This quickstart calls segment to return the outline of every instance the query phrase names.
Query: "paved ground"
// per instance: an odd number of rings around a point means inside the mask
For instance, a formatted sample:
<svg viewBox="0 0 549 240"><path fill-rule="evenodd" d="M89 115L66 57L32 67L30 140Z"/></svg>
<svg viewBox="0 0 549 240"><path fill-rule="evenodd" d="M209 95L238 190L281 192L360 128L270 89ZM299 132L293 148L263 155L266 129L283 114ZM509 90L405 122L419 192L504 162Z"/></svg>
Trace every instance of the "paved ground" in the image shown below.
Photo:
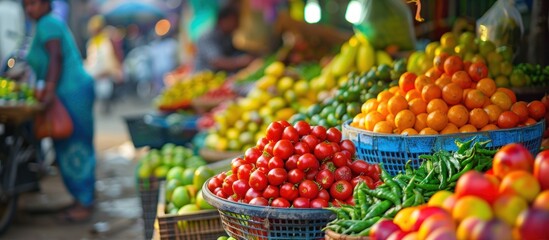
<svg viewBox="0 0 549 240"><path fill-rule="evenodd" d="M18 212L10 229L0 239L25 240L29 239L42 240L105 239L144 239L143 226L141 219L141 207L135 186L135 181L133 177L136 161L134 156L141 152L136 151L131 143L123 117L146 113L152 110L149 102L145 102L131 98L121 99L113 108L110 115L101 114L96 108L96 135L95 139L98 156L96 189L98 193L98 203L92 220L86 223L74 224L61 223L55 219L58 210L71 202L71 197L66 191L59 175L54 170L50 176L44 177L41 181L42 190L38 193L30 193L20 196Z"/></svg>

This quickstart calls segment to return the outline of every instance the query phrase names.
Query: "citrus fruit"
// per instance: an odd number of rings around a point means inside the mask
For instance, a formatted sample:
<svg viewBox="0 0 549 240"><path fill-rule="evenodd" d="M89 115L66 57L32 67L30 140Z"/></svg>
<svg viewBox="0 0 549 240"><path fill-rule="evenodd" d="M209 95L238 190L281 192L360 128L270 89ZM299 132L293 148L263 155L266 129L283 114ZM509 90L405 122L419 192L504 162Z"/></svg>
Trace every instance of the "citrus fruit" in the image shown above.
<svg viewBox="0 0 549 240"><path fill-rule="evenodd" d="M411 110L406 110L399 111L395 117L395 125L398 129L403 130L408 128L412 128L414 126L416 118L414 114Z"/></svg>
<svg viewBox="0 0 549 240"><path fill-rule="evenodd" d="M420 132L422 129L427 128L427 120L428 114L426 113L421 113L418 115L416 115L416 120L414 125L414 129L418 132Z"/></svg>
<svg viewBox="0 0 549 240"><path fill-rule="evenodd" d="M469 123L475 127L475 128L480 129L489 123L489 117L487 113L481 108L476 108L472 110L471 110L469 114Z"/></svg>
<svg viewBox="0 0 549 240"><path fill-rule="evenodd" d="M431 100L427 105L427 109L426 107L427 113L430 113L436 111L441 111L441 112L446 114L448 111L448 106L445 101L439 98Z"/></svg>
<svg viewBox="0 0 549 240"><path fill-rule="evenodd" d="M448 114L447 114L449 122L454 124L455 126L459 128L468 123L469 119L469 112L465 106L461 105L454 105L448 110Z"/></svg>
<svg viewBox="0 0 549 240"><path fill-rule="evenodd" d="M446 103L450 105L454 105L460 103L462 99L463 93L463 89L456 83L449 83L442 88L442 97Z"/></svg>
<svg viewBox="0 0 549 240"><path fill-rule="evenodd" d="M445 128L448 122L448 118L447 115L442 112L438 110L428 114L428 118L427 116L427 126L432 129L436 131L440 131Z"/></svg>
<svg viewBox="0 0 549 240"><path fill-rule="evenodd" d="M440 87L434 84L429 84L425 86L424 86L422 90L422 98L425 102L429 102L434 99L439 98L441 97L442 93L442 91Z"/></svg>

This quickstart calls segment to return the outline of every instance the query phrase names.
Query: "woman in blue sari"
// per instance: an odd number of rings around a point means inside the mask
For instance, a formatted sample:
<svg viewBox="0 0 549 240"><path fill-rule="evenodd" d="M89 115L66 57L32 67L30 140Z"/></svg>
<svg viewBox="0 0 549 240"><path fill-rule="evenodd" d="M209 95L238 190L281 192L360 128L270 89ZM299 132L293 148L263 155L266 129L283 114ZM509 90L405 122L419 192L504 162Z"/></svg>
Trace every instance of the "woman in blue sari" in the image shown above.
<svg viewBox="0 0 549 240"><path fill-rule="evenodd" d="M91 217L94 200L95 166L95 151L93 145L94 124L93 120L94 84L93 80L84 70L81 57L73 37L67 25L51 14L51 0L24 0L23 2L26 13L32 19L36 21L34 37L27 56L27 61L36 74L37 78L45 81L44 95L38 96L39 100L47 106L55 94L65 106L71 117L74 127L73 133L69 138L54 141L56 160L66 187L75 199L74 204L61 215L62 219L75 222L87 220Z"/></svg>

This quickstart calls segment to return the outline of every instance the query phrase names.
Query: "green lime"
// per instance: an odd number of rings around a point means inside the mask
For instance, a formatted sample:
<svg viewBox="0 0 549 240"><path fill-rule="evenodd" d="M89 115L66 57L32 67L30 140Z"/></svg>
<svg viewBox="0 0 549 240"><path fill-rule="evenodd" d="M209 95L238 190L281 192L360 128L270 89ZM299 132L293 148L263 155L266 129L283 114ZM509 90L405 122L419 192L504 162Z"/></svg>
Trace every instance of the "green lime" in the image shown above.
<svg viewBox="0 0 549 240"><path fill-rule="evenodd" d="M185 205L189 204L191 202L190 199L189 193L186 187L182 186L179 186L175 188L170 199L176 208L180 208Z"/></svg>

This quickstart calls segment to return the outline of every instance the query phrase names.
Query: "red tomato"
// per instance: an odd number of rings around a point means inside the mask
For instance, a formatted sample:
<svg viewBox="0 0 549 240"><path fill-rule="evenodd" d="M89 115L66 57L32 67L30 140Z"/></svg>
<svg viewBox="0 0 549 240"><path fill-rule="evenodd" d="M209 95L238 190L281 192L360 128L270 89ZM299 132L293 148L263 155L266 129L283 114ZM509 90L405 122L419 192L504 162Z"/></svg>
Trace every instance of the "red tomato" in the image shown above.
<svg viewBox="0 0 549 240"><path fill-rule="evenodd" d="M254 189L253 188L249 188L246 193L243 200L247 203L248 202L254 198L263 196L262 195L262 192Z"/></svg>
<svg viewBox="0 0 549 240"><path fill-rule="evenodd" d="M464 196L471 195L479 197L485 200L490 203L494 202L498 195L498 185L483 174L479 172L475 171L469 171L464 174L458 179L455 191L456 196L459 200L459 198Z"/></svg>
<svg viewBox="0 0 549 240"><path fill-rule="evenodd" d="M267 176L269 184L276 186L280 185L281 184L287 180L287 175L288 177L287 171L283 168L274 168L269 171Z"/></svg>
<svg viewBox="0 0 549 240"><path fill-rule="evenodd" d="M351 155L351 157L355 155L356 151L356 148L354 144L351 140L346 139L346 140L341 141L340 146L341 149L344 150L348 150Z"/></svg>
<svg viewBox="0 0 549 240"><path fill-rule="evenodd" d="M339 200L344 201L349 198L352 194L353 192L353 188L352 184L347 181L343 180L338 180L340 181L336 181L331 187L330 190L330 194L334 199L338 199Z"/></svg>
<svg viewBox="0 0 549 240"><path fill-rule="evenodd" d="M288 182L295 184L297 184L304 180L305 178L305 174L302 170L298 169L293 169L288 172Z"/></svg>
<svg viewBox="0 0 549 240"><path fill-rule="evenodd" d="M263 192L262 196L268 199L272 199L280 197L279 196L279 188L275 186L269 184Z"/></svg>
<svg viewBox="0 0 549 240"><path fill-rule="evenodd" d="M484 63L480 62L474 62L476 63L472 63L467 69L468 69L468 73L471 77L474 82L477 82L484 78L488 77L488 69Z"/></svg>
<svg viewBox="0 0 549 240"><path fill-rule="evenodd" d="M223 188L217 188L214 190L214 194L219 197L225 199L227 198L227 194L226 196L225 194L222 189Z"/></svg>
<svg viewBox="0 0 549 240"><path fill-rule="evenodd" d="M370 164L367 163L367 162L360 160L356 160L350 164L350 167L353 173L354 174L356 175L367 174Z"/></svg>
<svg viewBox="0 0 549 240"><path fill-rule="evenodd" d="M318 168L316 169L312 169L306 172L305 175L305 179L311 180L315 180L315 178L318 172L319 172Z"/></svg>
<svg viewBox="0 0 549 240"><path fill-rule="evenodd" d="M322 164L321 165L319 169L319 170L323 170L326 169L332 172L334 172L337 168L333 162L331 161L327 161Z"/></svg>
<svg viewBox="0 0 549 240"><path fill-rule="evenodd" d="M273 156L268 162L268 169L280 168L284 168L285 164L283 160L279 157L277 156Z"/></svg>
<svg viewBox="0 0 549 240"><path fill-rule="evenodd" d="M353 187L356 187L357 184L361 182L365 183L370 189L375 189L375 185L373 180L369 177L364 175L359 175L361 176L357 176L351 180Z"/></svg>
<svg viewBox="0 0 549 240"><path fill-rule="evenodd" d="M326 169L319 171L315 178L316 182L324 189L329 189L335 180L335 178L333 174L330 170Z"/></svg>
<svg viewBox="0 0 549 240"><path fill-rule="evenodd" d="M251 164L255 164L257 159L262 155L262 153L258 148L252 147L254 148L248 148L245 153L244 158L245 162Z"/></svg>
<svg viewBox="0 0 549 240"><path fill-rule="evenodd" d="M207 186L209 191L214 192L213 190L217 188L221 187L222 183L222 181L221 181L217 178L211 178L208 182Z"/></svg>
<svg viewBox="0 0 549 240"><path fill-rule="evenodd" d="M309 145L303 142L297 142L294 146L294 153L300 155L302 155L306 153L310 153L311 151Z"/></svg>
<svg viewBox="0 0 549 240"><path fill-rule="evenodd" d="M294 128L299 132L297 133L301 136L304 136L310 133L311 132L311 128L309 124L305 121L298 121L298 122L294 124Z"/></svg>
<svg viewBox="0 0 549 240"><path fill-rule="evenodd" d="M292 206L295 208L309 208L310 206L310 199L302 197L299 197L294 200Z"/></svg>
<svg viewBox="0 0 549 240"><path fill-rule="evenodd" d="M289 140L283 139L281 140L280 140L274 145L273 152L273 156L275 156L279 157L283 160L285 160L292 156L294 151L294 147L292 143Z"/></svg>
<svg viewBox="0 0 549 240"><path fill-rule="evenodd" d="M295 143L299 141L299 134L297 130L292 126L287 126L283 131L282 135L282 139L284 139L288 140L293 143Z"/></svg>
<svg viewBox="0 0 549 240"><path fill-rule="evenodd" d="M240 179L234 182L232 186L233 192L237 195L238 199L242 199L245 195L249 188L250 188L248 182Z"/></svg>
<svg viewBox="0 0 549 240"><path fill-rule="evenodd" d="M314 156L321 161L330 160L334 153L334 150L330 144L326 142L320 142L314 149Z"/></svg>
<svg viewBox="0 0 549 240"><path fill-rule="evenodd" d="M347 155L341 152L336 152L333 156L332 161L335 166L338 167L346 166L351 164L351 159L347 157Z"/></svg>
<svg viewBox="0 0 549 240"><path fill-rule="evenodd" d="M222 183L226 177L226 172L222 172L216 175L217 180L218 178Z"/></svg>
<svg viewBox="0 0 549 240"><path fill-rule="evenodd" d="M300 183L298 188L299 192L299 196L302 197L309 199L313 199L316 198L320 190L318 184L311 180L305 180Z"/></svg>
<svg viewBox="0 0 549 240"><path fill-rule="evenodd" d="M234 158L231 162L231 168L233 173L237 173L239 167L244 164L247 163L241 158Z"/></svg>
<svg viewBox="0 0 549 240"><path fill-rule="evenodd" d="M513 143L504 146L496 153L493 160L493 164L494 174L501 179L508 173L515 170L523 170L531 173L534 163L534 159L532 155L522 144Z"/></svg>
<svg viewBox="0 0 549 240"><path fill-rule="evenodd" d="M329 142L330 146L332 147L333 153L340 152L341 149L340 148L339 144L334 142Z"/></svg>
<svg viewBox="0 0 549 240"><path fill-rule="evenodd" d="M268 168L269 159L273 158L267 155L261 155L257 160L255 164L256 168L262 168L260 167L267 168Z"/></svg>
<svg viewBox="0 0 549 240"><path fill-rule="evenodd" d="M350 181L352 178L352 172L350 168L346 166L344 166L336 169L334 173L335 179L337 181L341 180Z"/></svg>
<svg viewBox="0 0 549 240"><path fill-rule="evenodd" d="M251 173L253 169L253 165L251 164L245 164L241 166L237 169L237 175L238 179L248 181L250 177Z"/></svg>
<svg viewBox="0 0 549 240"><path fill-rule="evenodd" d="M285 199L281 197L278 197L272 201L270 206L274 207L289 208L291 206L288 200Z"/></svg>
<svg viewBox="0 0 549 240"><path fill-rule="evenodd" d="M337 128L333 127L330 127L326 132L326 140L331 141L329 142L334 142L339 144L342 138L342 134Z"/></svg>
<svg viewBox="0 0 549 240"><path fill-rule="evenodd" d="M329 205L328 201L322 198L316 198L310 201L310 208L324 208L329 207Z"/></svg>
<svg viewBox="0 0 549 240"><path fill-rule="evenodd" d="M324 141L326 138L326 131L327 131L325 127L321 126L314 126L311 131L311 134L321 141Z"/></svg>
<svg viewBox="0 0 549 240"><path fill-rule="evenodd" d="M272 141L270 142L266 145L265 146L263 151L269 155L269 156L273 156L273 152L274 146L276 143L275 141Z"/></svg>
<svg viewBox="0 0 549 240"><path fill-rule="evenodd" d="M227 196L233 195L234 193L232 186L235 181L238 180L238 179L235 173L229 176L224 179L222 186L223 193Z"/></svg>
<svg viewBox="0 0 549 240"><path fill-rule="evenodd" d="M268 206L269 204L268 200L263 197L256 197L252 199L249 202L250 205L264 206Z"/></svg>
<svg viewBox="0 0 549 240"><path fill-rule="evenodd" d="M309 147L309 149L314 149L316 146L320 141L318 138L313 135L306 135L301 138L301 142L302 142L306 143Z"/></svg>
<svg viewBox="0 0 549 240"><path fill-rule="evenodd" d="M545 150L539 153L538 153L535 159L534 169L533 173L536 178L540 184L542 190L546 190L549 189L549 150Z"/></svg>
<svg viewBox="0 0 549 240"><path fill-rule="evenodd" d="M268 127L267 129L266 138L271 141L277 141L281 139L284 128L280 123L276 122L272 122Z"/></svg>
<svg viewBox="0 0 549 240"><path fill-rule="evenodd" d="M258 141L257 140L256 147L261 151L263 151L265 146L269 143L269 140L265 137L260 138Z"/></svg>
<svg viewBox="0 0 549 240"><path fill-rule="evenodd" d="M327 189L322 189L319 193L317 197L318 198L325 199L323 200L329 201L331 197Z"/></svg>
<svg viewBox="0 0 549 240"><path fill-rule="evenodd" d="M319 168L319 163L317 159L313 154L307 153L301 156L300 156L297 162L297 168L303 171L303 172L307 172L311 170L314 170Z"/></svg>
<svg viewBox="0 0 549 240"><path fill-rule="evenodd" d="M248 183L251 188L257 190L257 191L261 191L265 189L269 183L267 175L264 172L255 170L250 176Z"/></svg>
<svg viewBox="0 0 549 240"><path fill-rule="evenodd" d="M294 184L290 183L286 183L282 185L281 186L279 192L280 196L288 200L288 201L292 201L298 197L299 195L299 191L297 187Z"/></svg>
<svg viewBox="0 0 549 240"><path fill-rule="evenodd" d="M291 126L291 125L288 121L282 120L278 120L280 121L276 121L283 126L285 128L289 126Z"/></svg>
<svg viewBox="0 0 549 240"><path fill-rule="evenodd" d="M298 160L301 155L295 154L288 158L288 159L285 163L285 165L286 169L290 170L295 169L297 168L297 164Z"/></svg>

